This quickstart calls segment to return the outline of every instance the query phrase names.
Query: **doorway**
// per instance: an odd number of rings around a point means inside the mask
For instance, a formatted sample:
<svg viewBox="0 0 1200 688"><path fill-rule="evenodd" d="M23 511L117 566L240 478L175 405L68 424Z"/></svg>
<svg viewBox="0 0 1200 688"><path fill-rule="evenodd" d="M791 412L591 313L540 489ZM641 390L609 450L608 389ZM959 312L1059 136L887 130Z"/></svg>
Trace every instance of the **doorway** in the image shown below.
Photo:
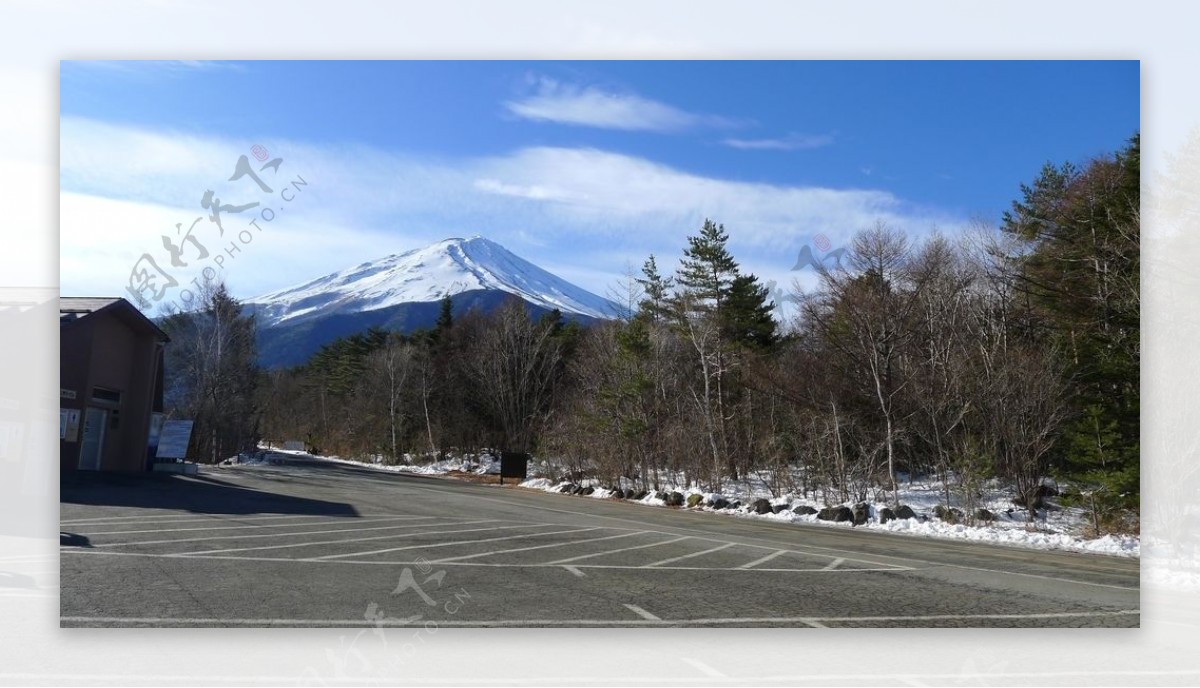
<svg viewBox="0 0 1200 688"><path fill-rule="evenodd" d="M107 421L107 410L93 407L86 407L83 432L80 452L79 465L79 470L99 470L103 454L105 432Z"/></svg>

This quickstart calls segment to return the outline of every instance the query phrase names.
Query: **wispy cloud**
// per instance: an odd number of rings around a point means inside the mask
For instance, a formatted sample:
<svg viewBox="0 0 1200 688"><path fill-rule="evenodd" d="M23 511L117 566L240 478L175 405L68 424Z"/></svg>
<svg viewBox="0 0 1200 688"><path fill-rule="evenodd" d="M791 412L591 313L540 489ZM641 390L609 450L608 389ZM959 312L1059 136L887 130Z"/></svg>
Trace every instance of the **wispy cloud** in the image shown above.
<svg viewBox="0 0 1200 688"><path fill-rule="evenodd" d="M61 126L61 172L62 281L64 293L120 293L133 264L143 252L161 252L161 237L205 214L199 199L211 188L228 204L268 199L247 179L229 182L235 161L258 143L284 158L280 179L300 174L308 181L301 204L275 204L279 217L231 265L228 276L237 296L248 297L446 237L479 233L511 246L536 263L552 266L562 276L600 294L619 279L628 261L638 266L652 252L667 265L707 216L723 223L731 230L731 251L763 277L790 285L797 250L819 232L838 245L879 218L903 230L921 234L936 225L949 232L966 221L938 209L916 205L882 189L848 189L757 183L696 174L640 157L591 148L529 147L492 157L420 158L369 147L319 144L288 140L243 140L132 127L64 117ZM203 240L217 246L217 229L205 219Z"/></svg>
<svg viewBox="0 0 1200 688"><path fill-rule="evenodd" d="M834 144L834 137L830 135L814 135L791 133L784 137L751 139L739 138L727 138L722 141L723 145L742 150L765 150L788 151L819 148Z"/></svg>
<svg viewBox="0 0 1200 688"><path fill-rule="evenodd" d="M633 131L675 132L698 127L734 127L745 123L734 119L713 115L688 112L671 105L630 93L618 93L595 87L563 83L546 77L535 78L536 93L527 97L505 102L505 107L512 113L525 119L571 125Z"/></svg>

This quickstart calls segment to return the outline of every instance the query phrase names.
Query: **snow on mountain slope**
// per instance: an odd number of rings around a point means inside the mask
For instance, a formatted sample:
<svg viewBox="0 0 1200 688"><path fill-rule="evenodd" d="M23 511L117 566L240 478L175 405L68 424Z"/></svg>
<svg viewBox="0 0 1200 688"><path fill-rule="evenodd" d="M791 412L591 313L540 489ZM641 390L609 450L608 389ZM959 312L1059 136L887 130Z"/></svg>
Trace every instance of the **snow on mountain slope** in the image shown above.
<svg viewBox="0 0 1200 688"><path fill-rule="evenodd" d="M469 239L450 238L422 248L364 263L302 284L249 299L246 303L254 308L263 322L269 325L324 315L366 312L412 302L435 302L444 296L479 290L496 290L511 293L537 306L598 318L612 318L616 312L615 304L566 281L517 256L495 242L478 236Z"/></svg>

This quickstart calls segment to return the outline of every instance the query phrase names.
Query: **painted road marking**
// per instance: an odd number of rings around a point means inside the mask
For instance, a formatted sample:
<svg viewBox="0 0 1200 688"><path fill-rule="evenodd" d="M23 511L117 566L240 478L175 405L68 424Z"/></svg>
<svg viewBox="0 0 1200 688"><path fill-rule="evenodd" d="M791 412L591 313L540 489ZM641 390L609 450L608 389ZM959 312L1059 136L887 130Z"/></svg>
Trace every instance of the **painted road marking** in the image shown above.
<svg viewBox="0 0 1200 688"><path fill-rule="evenodd" d="M590 542L615 539L644 534L652 531L637 531L609 536L542 545L504 550L485 552L436 560L430 563L438 564L448 562L453 562L487 556L542 549L575 545Z"/></svg>
<svg viewBox="0 0 1200 688"><path fill-rule="evenodd" d="M249 551L282 549L366 541L435 535L485 531L506 529L544 527L540 524L530 525L503 526L445 531L424 531L413 533L404 533L356 538L346 538L335 540L324 540L251 547L210 550L198 552L173 554L168 556L191 556L201 554L212 554ZM471 525L483 523L494 523L493 519L488 519L447 525Z"/></svg>
<svg viewBox="0 0 1200 688"><path fill-rule="evenodd" d="M566 565L562 567L567 570L573 574L578 577L586 577L586 574L578 568L570 565Z"/></svg>
<svg viewBox="0 0 1200 688"><path fill-rule="evenodd" d="M782 550L782 549L755 560L742 565L737 568L744 569L751 569L761 564L772 560L788 552L788 550Z"/></svg>
<svg viewBox="0 0 1200 688"><path fill-rule="evenodd" d="M643 626L773 624L801 624L814 626L818 624L922 621L985 621L1105 618L1141 615L1139 610L1128 610L1016 614L962 614L895 616L843 616L725 617L664 620L632 605L623 605L644 618L636 620L622 619L505 619L479 620L447 619L438 621L439 627L526 626ZM134 617L115 617L61 616L60 623L216 626L323 626L334 627L411 626L419 622L410 622L405 619L284 619Z"/></svg>
<svg viewBox="0 0 1200 688"><path fill-rule="evenodd" d="M644 566L644 568L652 568L675 562L716 552L737 545L731 542L710 549L681 556L671 558L652 563Z"/></svg>
<svg viewBox="0 0 1200 688"><path fill-rule="evenodd" d="M662 619L635 605L628 604L624 604L624 606L644 619L652 621L662 621Z"/></svg>
<svg viewBox="0 0 1200 688"><path fill-rule="evenodd" d="M547 562L547 565L557 565L602 556L623 552L654 547L670 544L691 538L687 536L680 537L663 541L630 547L587 554L570 558Z"/></svg>
<svg viewBox="0 0 1200 688"><path fill-rule="evenodd" d="M215 515L204 517L197 517L191 514L165 514L161 515L141 515L101 517L86 519L74 519L60 520L60 525L80 525L91 524L120 525L125 522L134 521L154 521L167 523L174 522L195 522L220 520L219 515ZM277 514L223 514L221 515L243 519L253 519L257 520L303 518L333 518L333 515Z"/></svg>
<svg viewBox="0 0 1200 688"><path fill-rule="evenodd" d="M529 534L528 533L502 537L440 543L430 543L362 552L329 555L304 559L300 561L325 561L353 557L366 556L375 554L414 549L426 549L467 544L473 544L498 541L546 536L558 534L565 534L590 531L599 529L599 527L576 528L566 530Z"/></svg>
<svg viewBox="0 0 1200 688"><path fill-rule="evenodd" d="M423 566L432 562L426 561L388 561L317 557L305 558L193 554L170 554L70 548L63 548L59 554L78 554L100 556L123 556L174 559L248 561L282 563L306 563L399 566ZM647 571L675 571L734 572L746 574L761 573L846 573L863 572L886 573L904 573L914 569L901 567L879 568L840 568L835 571L828 571L822 568L739 568L684 566L659 566L651 568L643 565L622 565L580 564L577 568ZM440 565L451 566L505 568L555 568L545 563L494 563L439 560ZM412 546L398 549L420 549L514 538L518 536L508 536L504 538L492 538L488 540L461 541ZM522 536L529 537L594 530L600 527L594 527L569 531L541 533ZM553 546L561 546L574 543L560 543Z"/></svg>
<svg viewBox="0 0 1200 688"><path fill-rule="evenodd" d="M152 533L181 532L222 530L304 527L309 527L321 525L343 525L347 523L344 519L337 521L292 523L259 524L178 528L89 532L81 532L77 534L89 537L104 535L118 535ZM354 521L359 524L401 520L428 520L436 517L422 516L399 516L393 517L360 521ZM193 540L175 540L179 541L195 541Z"/></svg>
<svg viewBox="0 0 1200 688"><path fill-rule="evenodd" d="M295 532L278 532L263 534L246 535L212 536L189 538L178 538L141 541L108 543L93 545L100 548L128 546L138 546L162 544L188 543L218 540L231 540L273 538L293 536L316 535L334 533L343 533L424 527L432 524L425 523L412 525L379 526L370 528L349 528L329 530L330 529ZM474 521L462 523L450 523L444 524L451 526L495 521ZM362 523L376 523L390 521L395 519L377 519Z"/></svg>

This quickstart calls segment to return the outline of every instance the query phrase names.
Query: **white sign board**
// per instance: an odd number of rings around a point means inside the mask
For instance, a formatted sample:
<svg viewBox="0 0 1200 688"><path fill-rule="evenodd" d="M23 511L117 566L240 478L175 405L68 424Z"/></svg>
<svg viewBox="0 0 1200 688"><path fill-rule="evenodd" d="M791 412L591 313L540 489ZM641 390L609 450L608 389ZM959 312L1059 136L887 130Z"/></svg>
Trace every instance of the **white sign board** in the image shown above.
<svg viewBox="0 0 1200 688"><path fill-rule="evenodd" d="M169 420L164 422L160 431L156 456L158 458L185 458L186 456L193 424L193 420Z"/></svg>
<svg viewBox="0 0 1200 688"><path fill-rule="evenodd" d="M60 408L60 440L64 440L68 442L76 442L78 438L78 434L80 422L80 410L76 409L64 409Z"/></svg>

